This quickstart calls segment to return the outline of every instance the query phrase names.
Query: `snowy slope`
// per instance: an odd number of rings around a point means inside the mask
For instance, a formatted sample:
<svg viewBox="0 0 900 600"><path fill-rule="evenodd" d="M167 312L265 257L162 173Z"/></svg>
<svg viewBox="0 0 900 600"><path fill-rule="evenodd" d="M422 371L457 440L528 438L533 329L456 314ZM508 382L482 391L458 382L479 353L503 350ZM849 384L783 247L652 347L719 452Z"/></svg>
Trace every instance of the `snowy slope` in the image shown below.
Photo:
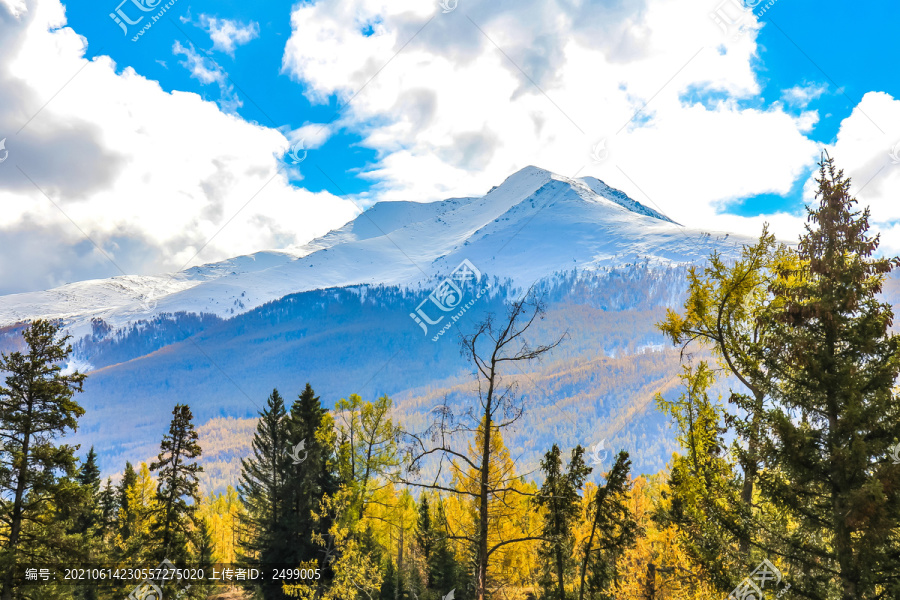
<svg viewBox="0 0 900 600"><path fill-rule="evenodd" d="M420 285L455 268L465 258L485 274L526 286L543 277L575 268L586 270L641 261L663 265L698 262L714 248L729 254L750 240L724 234L687 229L594 178L569 179L535 167L525 167L482 197L453 199L432 203L400 202L378 203L344 226L297 249L261 252L158 276L129 276L78 282L47 291L0 296L0 327L36 317L64 318L74 335L86 334L92 317L100 317L115 327L162 312L206 312L228 317L296 292L359 284Z"/></svg>

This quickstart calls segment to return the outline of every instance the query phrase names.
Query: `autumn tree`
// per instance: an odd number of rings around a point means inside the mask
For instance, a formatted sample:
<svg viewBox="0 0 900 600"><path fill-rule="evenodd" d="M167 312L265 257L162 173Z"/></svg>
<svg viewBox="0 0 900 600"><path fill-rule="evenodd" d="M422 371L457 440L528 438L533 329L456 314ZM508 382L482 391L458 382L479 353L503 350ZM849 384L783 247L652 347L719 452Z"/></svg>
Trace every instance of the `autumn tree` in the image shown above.
<svg viewBox="0 0 900 600"><path fill-rule="evenodd" d="M363 401L359 395L352 394L349 399L340 399L335 408L335 418L338 437L341 479L353 486L359 520L364 517L367 504L372 496L387 483L396 479L399 464L398 441L401 433L390 417L392 401L386 394L373 402Z"/></svg>
<svg viewBox="0 0 900 600"><path fill-rule="evenodd" d="M685 390L678 399L670 401L658 394L656 401L661 411L671 417L676 427L676 438L685 453L673 456L668 478L668 488L662 493L666 502L661 504L655 517L662 527L675 526L682 534L682 540L687 553L705 572L708 578L723 592L733 589L735 580L743 579L748 557L740 546L744 524L742 517L748 516L742 495L743 490L737 468L725 442L724 407L709 397L708 391L715 381L714 372L704 360L696 368L684 365L681 377Z"/></svg>
<svg viewBox="0 0 900 600"><path fill-rule="evenodd" d="M732 389L728 400L736 410L720 413L723 423L738 433L743 443L734 445L731 450L737 460L739 469L736 473L741 490L739 504L712 502L707 507L706 518L714 521L720 537L718 544L711 538L706 539L708 556L732 557L731 545L736 543L743 562L748 563L754 536L766 529L758 522L759 514L754 499L761 459L759 450L764 432L766 390L770 376L763 358L770 343L772 323L764 316L777 302L771 291L776 265L789 259L790 252L765 228L756 244L744 245L738 259L731 262L715 251L704 268L690 266L688 278L688 294L682 315L669 308L665 320L657 326L685 353L695 346L712 350L720 369L737 380L740 385ZM723 573L724 560L714 560L706 566L714 573ZM702 379L714 377L713 373L701 374Z"/></svg>
<svg viewBox="0 0 900 600"><path fill-rule="evenodd" d="M437 419L425 434L409 434L412 441L410 453L409 474L418 474L426 462L434 456L438 464L436 479L430 484L409 481L415 485L467 498L473 505L474 522L470 531L454 533L453 538L464 540L472 549L474 565L475 600L484 600L490 591L490 558L510 545L541 539L539 532L519 530L515 534L499 538L496 529L498 510L507 508L510 496L523 495L511 461L498 452L504 451L500 433L515 424L523 414L524 408L519 399L513 382L507 382L504 377L507 369L524 365L544 355L561 343L562 338L548 344L532 344L528 337L529 330L535 320L543 317L543 304L530 292L510 305L506 318L499 322L490 314L462 339L462 351L474 366L477 383L477 401L457 417L447 405L437 410ZM440 475L448 460L457 485L441 484ZM471 439L468 449L459 447L459 439Z"/></svg>

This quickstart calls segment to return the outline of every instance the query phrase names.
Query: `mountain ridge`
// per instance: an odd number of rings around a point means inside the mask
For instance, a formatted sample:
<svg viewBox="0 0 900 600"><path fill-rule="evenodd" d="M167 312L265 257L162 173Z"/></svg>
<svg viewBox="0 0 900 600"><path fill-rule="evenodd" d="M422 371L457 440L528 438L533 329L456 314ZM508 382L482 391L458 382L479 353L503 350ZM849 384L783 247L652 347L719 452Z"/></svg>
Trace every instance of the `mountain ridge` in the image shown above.
<svg viewBox="0 0 900 600"><path fill-rule="evenodd" d="M342 286L382 284L418 287L449 272L465 258L480 268L524 285L548 274L572 267L588 269L647 258L658 263L693 263L700 255L696 250L708 242L699 230L688 229L595 178L573 179L530 165L514 173L483 196L454 198L432 203L379 202L346 224L298 248L264 251L192 267L174 273L144 276L133 275L77 282L51 289L0 297L0 327L39 317L62 319L76 336L88 333L93 317L119 327L157 314L178 312L209 313L227 318L291 293ZM523 262L517 256L534 253L534 246L542 248L542 255ZM557 239L549 246L541 235ZM736 248L740 238L732 238L731 248Z"/></svg>

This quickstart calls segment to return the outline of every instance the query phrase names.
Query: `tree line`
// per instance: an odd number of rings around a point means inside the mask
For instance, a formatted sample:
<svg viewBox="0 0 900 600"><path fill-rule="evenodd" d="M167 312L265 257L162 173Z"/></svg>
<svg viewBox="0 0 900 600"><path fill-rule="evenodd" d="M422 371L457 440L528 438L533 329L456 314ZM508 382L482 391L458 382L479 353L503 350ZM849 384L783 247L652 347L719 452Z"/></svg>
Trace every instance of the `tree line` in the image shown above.
<svg viewBox="0 0 900 600"><path fill-rule="evenodd" d="M75 399L86 376L61 369L72 350L58 323L37 320L23 331L23 351L1 355L0 369L8 374L0 391L0 557L3 598L105 598L108 590L94 585L26 584L18 577L24 565L70 563L151 565L167 559L180 566L210 566L219 561L258 569L298 569L310 578L244 584L239 593L264 600L298 597L313 600L482 600L493 598L568 600L797 597L819 600L900 599L900 419L897 380L900 369L900 336L890 333L893 311L879 298L884 279L900 261L877 256L879 238L869 233L868 210L857 211L848 180L827 156L820 165L817 198L798 246L780 245L767 230L733 262L713 254L707 266L690 269L685 307L670 311L659 327L683 352L683 393L677 398L656 398L659 409L671 417L681 449L657 475L633 477L628 453L619 451L604 464L588 464L584 448L549 447L535 472L524 472L502 440L528 410L510 377L566 341L535 339L533 324L543 316L543 305L533 293L512 302L503 318L489 315L460 341L474 374L470 403L435 406L427 429L412 432L396 421L389 395L370 401L353 394L327 409L309 383L289 404L275 388L260 412L250 454L242 460L241 480L224 494L201 497L197 480L201 450L189 406L177 404L156 460L136 468L127 463L119 483L102 482L93 447L82 460L62 440L84 412ZM208 598L225 591L209 582L180 592L188 598ZM710 397L717 378L738 381L726 398ZM131 591L111 585L109 593L123 598ZM598 486L587 480L593 469L602 471Z"/></svg>

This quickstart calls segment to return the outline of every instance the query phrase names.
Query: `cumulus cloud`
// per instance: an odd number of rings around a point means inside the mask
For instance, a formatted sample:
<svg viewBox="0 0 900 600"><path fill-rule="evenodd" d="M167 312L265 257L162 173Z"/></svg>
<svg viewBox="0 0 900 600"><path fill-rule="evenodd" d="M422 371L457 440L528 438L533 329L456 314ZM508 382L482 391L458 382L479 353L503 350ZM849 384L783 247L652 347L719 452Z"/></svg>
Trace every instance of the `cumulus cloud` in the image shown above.
<svg viewBox="0 0 900 600"><path fill-rule="evenodd" d="M65 25L65 12L58 0L30 0L14 15L7 0L0 7L0 87L5 93L0 109L0 136L7 137L8 159L0 165L0 258L0 293L25 291L93 277L119 275L119 268L129 273L163 272L245 253L303 243L351 219L357 212L355 206L326 192L314 193L291 186L279 160L291 144L282 132L243 121L192 93L166 92L128 67L117 74L116 65L105 55L88 62L84 57L86 41Z"/></svg>
<svg viewBox="0 0 900 600"><path fill-rule="evenodd" d="M900 201L897 194L900 189L900 101L883 92L869 92L842 123L834 144L829 147L829 152L852 179L852 188L862 207L870 207L872 222L881 229L885 251L895 255L900 254ZM811 197L815 187L811 183L807 188L807 195Z"/></svg>
<svg viewBox="0 0 900 600"><path fill-rule="evenodd" d="M761 220L722 215L723 207L736 200L764 193L786 194L814 163L820 148L805 135L819 119L816 111L788 112L782 102L768 108L748 107L761 90L752 66L757 57L758 23L746 28L746 34L731 40L708 16L712 6L667 0L573 3L562 0L524 0L514 3L459 3L457 9L444 15L437 6L410 0L351 0L298 4L292 14L293 33L284 50L282 70L309 87L304 91L313 102L350 101L338 125L361 133L380 158L365 173L374 182L371 198L428 200L482 193L517 169L532 163L566 175L594 175L644 201L652 202L677 221L695 226L758 233ZM803 219L787 214L765 216L788 235L798 230ZM604 140L610 157L601 163L591 160L591 149ZM717 101L693 102L691 92ZM812 99L815 89L793 94Z"/></svg>

